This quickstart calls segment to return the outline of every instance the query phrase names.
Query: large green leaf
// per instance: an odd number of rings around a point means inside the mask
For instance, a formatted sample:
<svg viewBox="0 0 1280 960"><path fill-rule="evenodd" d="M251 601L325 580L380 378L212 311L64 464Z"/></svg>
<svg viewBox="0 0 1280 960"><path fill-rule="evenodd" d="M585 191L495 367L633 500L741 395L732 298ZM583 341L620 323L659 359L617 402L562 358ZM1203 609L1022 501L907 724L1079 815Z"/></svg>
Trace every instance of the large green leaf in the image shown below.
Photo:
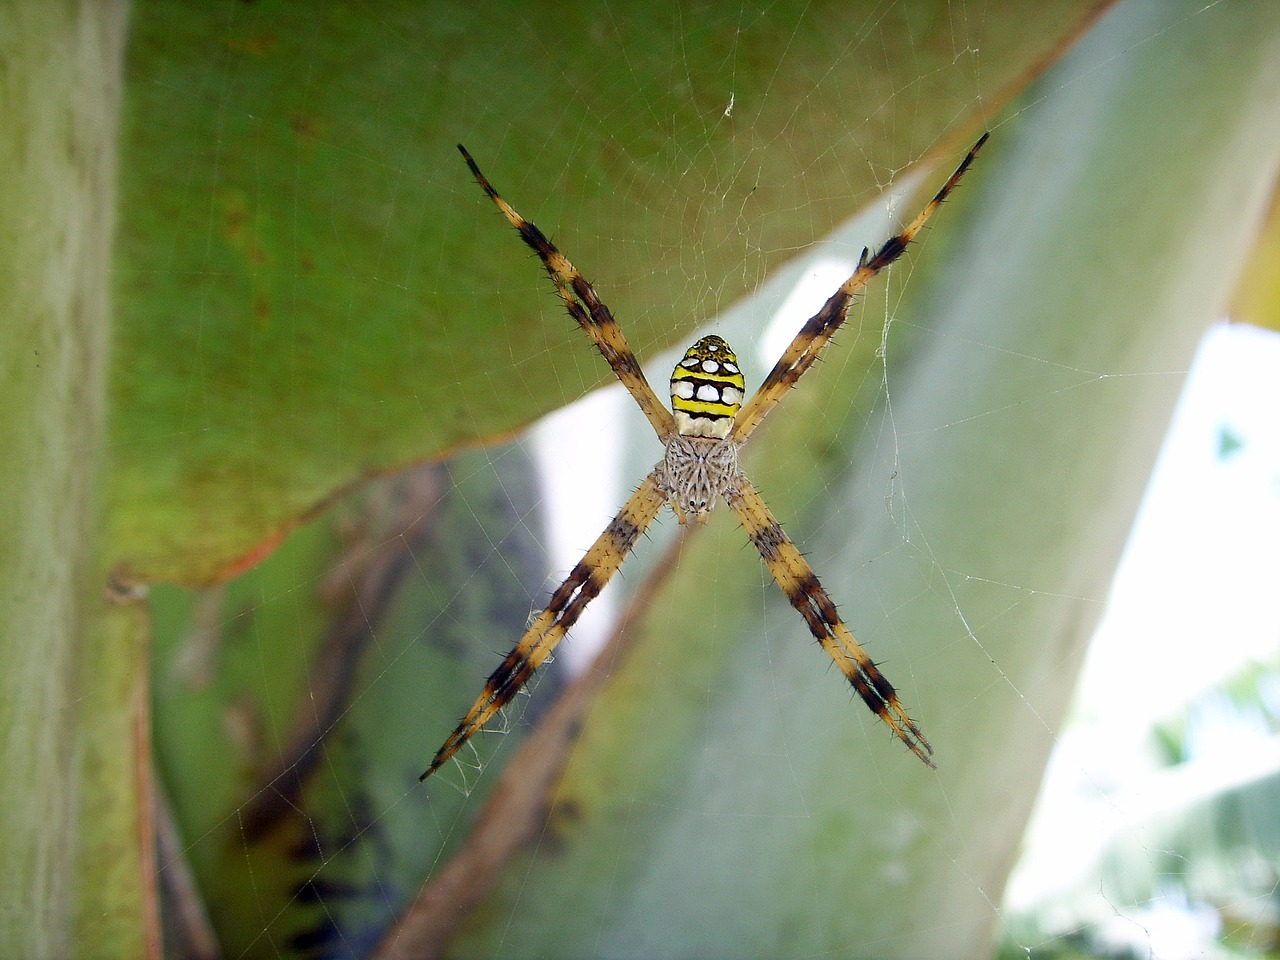
<svg viewBox="0 0 1280 960"><path fill-rule="evenodd" d="M115 145L125 18L122 4L6 1L0 3L0 307L0 557L5 581L0 593L0 838L0 955L8 957L64 957L73 949L77 906L102 918L101 941L135 956L144 943L138 923L143 876L137 850L142 827L129 750L111 745L126 762L117 768L80 734L96 724L91 711L106 706L126 747L131 744L140 698L116 699L114 680L123 674L136 695L146 668L142 650L131 646L108 650L93 627L104 578L97 556L109 310L110 241L114 212ZM121 845L102 849L81 805L91 796L97 809L117 815L126 832L125 854L101 863L93 854L120 852ZM114 938L117 909L131 920L121 941ZM104 665L118 668L110 677L99 672Z"/></svg>
<svg viewBox="0 0 1280 960"><path fill-rule="evenodd" d="M190 868L220 944L229 955L259 954L267 943L289 944L301 953L328 943L372 941L411 896L442 852L456 848L469 815L464 794L452 791L430 797L416 782L439 735L463 713L498 646L519 633L542 585L545 560L524 519L536 501L531 469L520 447L460 455L444 467L419 468L371 485L367 492L293 534L268 560L227 586L196 592L167 587L152 591L156 622L155 750L181 842L162 857L161 881L178 904L177 873ZM495 736L478 745L487 755L505 739ZM541 695L554 695L553 683L540 685Z"/></svg>
<svg viewBox="0 0 1280 960"><path fill-rule="evenodd" d="M376 16L358 6L269 2L212 6L151 0L138 4L129 52L118 285L120 325L112 386L111 551L128 577L205 582L255 560L314 507L361 477L515 430L610 376L546 293L544 282L471 182L453 147L461 139L522 212L541 223L599 279L642 357L748 292L771 266L827 231L897 171L937 145L940 131L1020 81L1073 32L1093 2L1041 3L1034 15L957 16L949 3L856 7L787 2L756 11L708 6L611 17L595 3L443 8L415 3L379 4Z"/></svg>

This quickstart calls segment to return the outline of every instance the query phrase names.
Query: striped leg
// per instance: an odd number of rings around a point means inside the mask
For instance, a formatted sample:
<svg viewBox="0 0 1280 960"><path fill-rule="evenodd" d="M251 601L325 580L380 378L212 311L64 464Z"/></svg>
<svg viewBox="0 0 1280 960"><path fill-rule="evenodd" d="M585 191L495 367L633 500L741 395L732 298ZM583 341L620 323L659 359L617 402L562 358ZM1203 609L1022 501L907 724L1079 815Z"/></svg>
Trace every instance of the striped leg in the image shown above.
<svg viewBox="0 0 1280 960"><path fill-rule="evenodd" d="M567 310L596 346L649 420L660 440L664 441L674 430L673 416L653 391L625 337L608 308L599 298L591 285L538 228L515 211L490 184L466 149L459 143L458 148L476 180L520 234L525 243L539 255Z"/></svg>
<svg viewBox="0 0 1280 960"><path fill-rule="evenodd" d="M866 705L929 767L936 767L930 757L933 748L901 706L894 688L880 672L841 619L834 604L812 569L783 530L749 480L740 476L736 490L724 497L761 555L769 571L791 603L801 615L820 644L846 677Z"/></svg>
<svg viewBox="0 0 1280 960"><path fill-rule="evenodd" d="M549 603L499 666L488 678L482 692L466 715L438 751L419 781L424 780L448 760L501 709L508 704L542 664L585 608L600 592L650 525L667 499L658 487L657 470L650 473L559 588L554 593Z"/></svg>
<svg viewBox="0 0 1280 960"><path fill-rule="evenodd" d="M813 363L845 319L854 296L876 275L899 258L920 230L959 182L988 138L985 133L972 148L952 175L917 217L900 233L886 241L873 255L864 248L854 273L803 326L756 392L735 418L731 439L743 443L759 424Z"/></svg>

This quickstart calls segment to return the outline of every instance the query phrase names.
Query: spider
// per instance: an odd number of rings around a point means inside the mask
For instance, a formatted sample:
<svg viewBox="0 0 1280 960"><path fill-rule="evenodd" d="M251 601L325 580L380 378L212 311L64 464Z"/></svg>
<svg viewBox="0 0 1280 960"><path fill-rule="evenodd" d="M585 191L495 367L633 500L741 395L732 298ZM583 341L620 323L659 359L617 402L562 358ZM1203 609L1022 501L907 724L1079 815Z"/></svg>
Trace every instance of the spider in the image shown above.
<svg viewBox="0 0 1280 960"><path fill-rule="evenodd" d="M665 453L493 673L474 704L436 753L421 782L441 767L520 691L624 561L664 505L670 505L680 524L705 522L718 499L723 499L738 519L775 581L864 703L931 769L933 748L902 707L895 690L853 636L815 574L739 466L740 447L816 359L846 317L853 298L876 274L897 260L962 177L989 136L985 133L918 216L901 232L887 240L874 254L864 247L854 272L803 326L753 396L744 403L745 381L734 353L723 338L713 335L699 339L677 364L670 379L671 411L658 400L613 316L590 284L534 224L524 219L497 193L463 145L457 146L476 181L541 260L569 314L595 344L652 425Z"/></svg>

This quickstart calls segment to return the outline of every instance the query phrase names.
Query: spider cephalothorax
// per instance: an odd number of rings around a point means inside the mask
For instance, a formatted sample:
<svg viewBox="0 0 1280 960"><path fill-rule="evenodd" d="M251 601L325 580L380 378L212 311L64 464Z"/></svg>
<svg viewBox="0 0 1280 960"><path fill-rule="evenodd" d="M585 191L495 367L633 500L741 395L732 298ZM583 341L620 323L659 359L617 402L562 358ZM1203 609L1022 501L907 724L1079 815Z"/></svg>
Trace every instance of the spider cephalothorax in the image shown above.
<svg viewBox="0 0 1280 960"><path fill-rule="evenodd" d="M718 499L732 495L738 488L737 482L742 475L738 464L737 443L729 439L673 434L667 440L664 458L658 466L657 484L682 525L691 517L698 522L705 522Z"/></svg>
<svg viewBox="0 0 1280 960"><path fill-rule="evenodd" d="M590 284L536 226L519 215L488 182L464 147L458 146L476 180L539 257L570 315L594 342L651 423L666 453L644 480L487 681L479 697L438 751L421 780L437 770L517 694L618 568L666 503L684 524L690 516L702 522L721 498L737 517L777 583L862 700L916 756L932 767L932 747L901 706L895 690L847 628L826 590L739 466L738 452L762 420L813 363L844 320L854 296L880 271L895 261L959 181L986 140L983 135L915 220L872 253L864 249L854 272L801 329L754 395L744 404L744 380L732 349L718 336L703 337L688 350L671 375L671 411L657 398L614 318Z"/></svg>

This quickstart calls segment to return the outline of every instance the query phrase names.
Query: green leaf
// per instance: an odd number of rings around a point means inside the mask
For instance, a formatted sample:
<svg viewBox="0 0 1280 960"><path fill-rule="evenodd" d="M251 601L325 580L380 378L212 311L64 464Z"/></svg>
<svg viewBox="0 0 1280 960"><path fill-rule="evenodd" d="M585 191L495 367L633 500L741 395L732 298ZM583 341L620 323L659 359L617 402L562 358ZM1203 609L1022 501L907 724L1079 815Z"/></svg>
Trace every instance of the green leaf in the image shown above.
<svg viewBox="0 0 1280 960"><path fill-rule="evenodd" d="M226 8L151 0L137 4L129 56L117 289L120 325L113 371L109 532L112 555L131 579L218 580L256 561L317 506L361 478L509 433L611 377L548 293L546 281L472 182L453 145L463 140L500 190L597 277L643 358L752 289L768 269L830 228L904 166L937 146L939 131L1022 79L1076 28L1090 3L1042 3L1034 16L957 18L947 3L835 14L800 3L611 19L594 3L437 8L413 3L381 4L376 18L357 8L274 2Z"/></svg>
<svg viewBox="0 0 1280 960"><path fill-rule="evenodd" d="M146 944L139 924L144 888L137 847L143 830L130 749L138 729L139 685L147 662L139 645L125 643L104 655L105 632L96 624L105 577L99 557L101 459L109 321L108 290L114 198L115 142L125 17L122 5L2 2L0 8L2 55L0 162L0 377L0 560L5 578L0 603L0 854L5 876L0 886L0 955L8 957L67 957L79 949L75 922L90 911L99 919L97 943L122 955L140 955ZM92 711L107 710L116 742L92 741L89 734L106 732ZM116 754L127 761L113 768Z"/></svg>
<svg viewBox="0 0 1280 960"><path fill-rule="evenodd" d="M268 560L228 585L196 593L171 586L152 590L156 629L155 752L182 842L163 862L162 881L169 887L180 860L190 866L218 941L229 955L253 954L268 939L302 948L338 939L369 940L385 928L438 860L462 841L468 798L455 789L429 795L416 782L436 745L470 703L500 646L520 632L541 587L546 560L523 520L537 500L530 466L520 448L461 455L444 467L424 467L387 479L293 534ZM508 738L492 736L476 744L484 759ZM553 682L539 684L540 696L555 696Z"/></svg>
<svg viewBox="0 0 1280 960"><path fill-rule="evenodd" d="M1239 283L1230 313L1234 320L1273 330L1280 329L1280 196L1273 204Z"/></svg>

